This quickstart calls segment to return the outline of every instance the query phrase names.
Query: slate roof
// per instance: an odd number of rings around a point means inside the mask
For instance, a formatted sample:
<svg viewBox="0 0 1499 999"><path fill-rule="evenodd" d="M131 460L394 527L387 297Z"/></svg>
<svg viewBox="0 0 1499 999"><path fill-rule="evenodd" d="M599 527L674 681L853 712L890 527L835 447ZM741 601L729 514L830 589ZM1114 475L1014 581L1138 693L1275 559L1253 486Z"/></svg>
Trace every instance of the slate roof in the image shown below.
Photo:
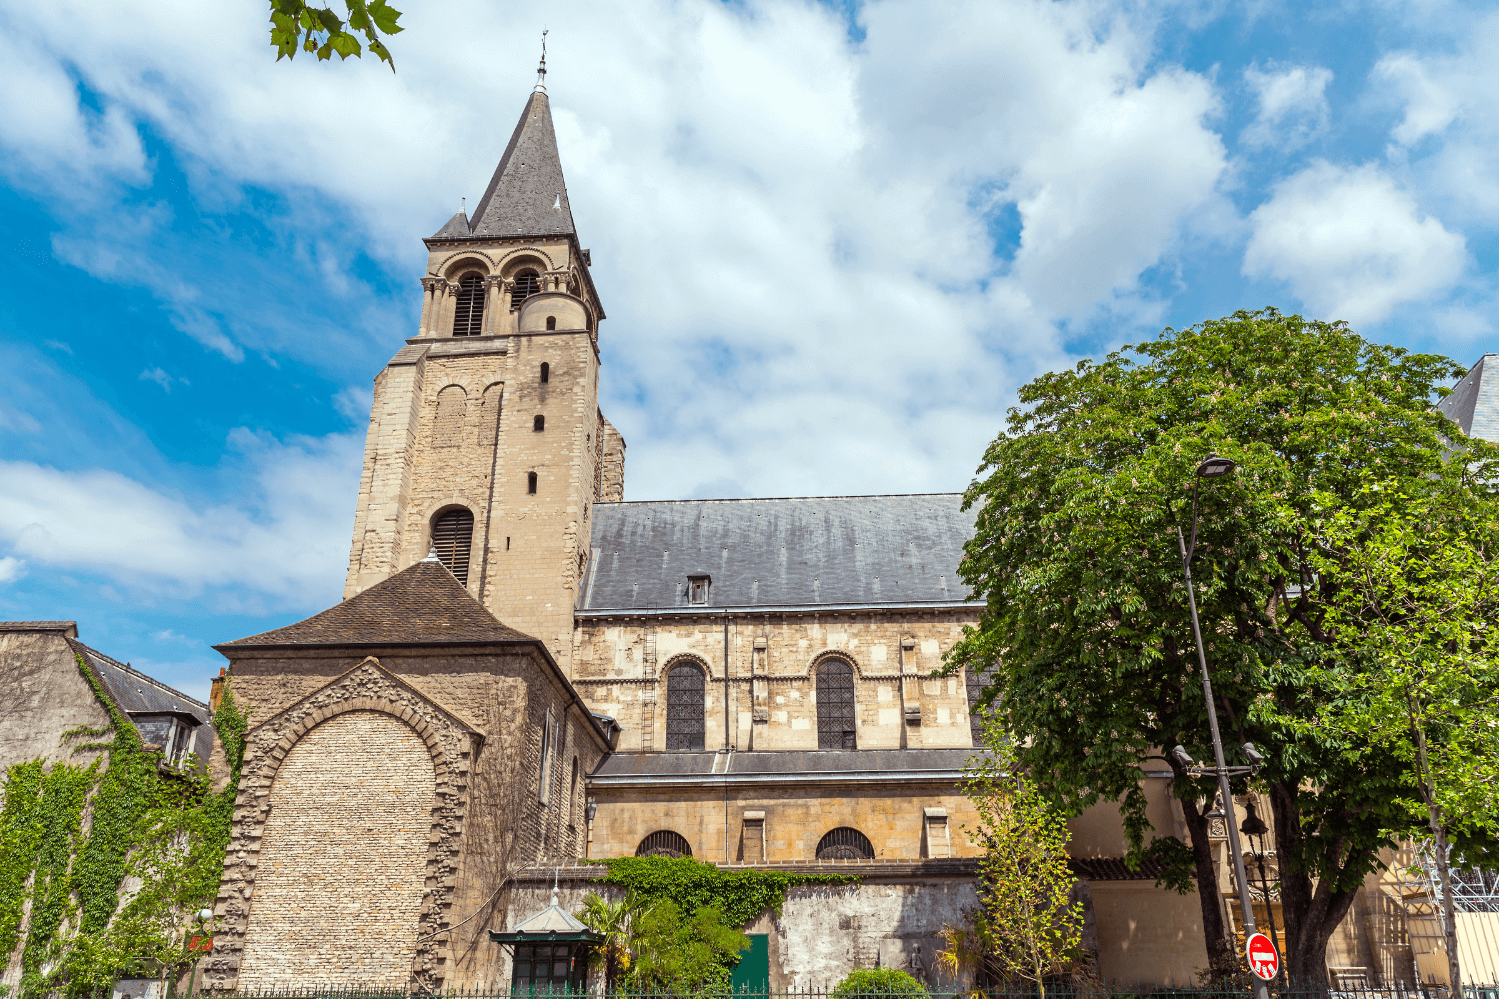
<svg viewBox="0 0 1499 999"><path fill-rule="evenodd" d="M745 778L785 776L800 780L830 777L865 775L893 775L905 780L920 777L957 779L977 750L965 748L953 749L919 749L735 752L727 760L729 777ZM591 779L609 783L610 777L620 781L724 777L725 754L710 752L616 753L603 762Z"/></svg>
<svg viewBox="0 0 1499 999"><path fill-rule="evenodd" d="M234 648L295 645L403 645L437 643L481 643L536 640L504 625L478 603L441 562L422 560L333 607L295 624L214 647L221 651Z"/></svg>
<svg viewBox="0 0 1499 999"><path fill-rule="evenodd" d="M432 239L576 235L561 167L547 95L539 90L530 96L491 181L477 204L471 220L456 214Z"/></svg>
<svg viewBox="0 0 1499 999"><path fill-rule="evenodd" d="M610 503L594 504L591 561L578 611L688 608L687 575L702 572L711 575L709 606L758 606L932 604L953 605L972 599L956 574L964 543L973 537L975 514L961 511L961 493L901 495Z"/></svg>
<svg viewBox="0 0 1499 999"><path fill-rule="evenodd" d="M1499 443L1499 354L1485 354L1455 387L1453 392L1439 403L1436 409L1458 424L1466 435Z"/></svg>
<svg viewBox="0 0 1499 999"><path fill-rule="evenodd" d="M138 723L144 716L174 715L190 727L192 752L197 756L197 766L200 771L206 767L214 745L215 733L212 723L212 709L207 705L136 670L128 664L123 664L69 636L68 645L92 667L115 706Z"/></svg>

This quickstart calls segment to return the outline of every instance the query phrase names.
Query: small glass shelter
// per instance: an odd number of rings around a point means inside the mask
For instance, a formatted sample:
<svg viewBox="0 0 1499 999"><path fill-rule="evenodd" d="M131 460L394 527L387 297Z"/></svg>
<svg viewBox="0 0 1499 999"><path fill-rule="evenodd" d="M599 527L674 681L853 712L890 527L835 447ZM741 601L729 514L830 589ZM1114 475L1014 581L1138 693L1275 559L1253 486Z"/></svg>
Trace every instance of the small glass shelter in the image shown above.
<svg viewBox="0 0 1499 999"><path fill-rule="evenodd" d="M558 905L557 893L554 888L551 905L507 932L490 931L490 941L514 947L511 981L511 996L581 996L587 994L586 977L589 957L593 949L603 942L603 936L591 930Z"/></svg>

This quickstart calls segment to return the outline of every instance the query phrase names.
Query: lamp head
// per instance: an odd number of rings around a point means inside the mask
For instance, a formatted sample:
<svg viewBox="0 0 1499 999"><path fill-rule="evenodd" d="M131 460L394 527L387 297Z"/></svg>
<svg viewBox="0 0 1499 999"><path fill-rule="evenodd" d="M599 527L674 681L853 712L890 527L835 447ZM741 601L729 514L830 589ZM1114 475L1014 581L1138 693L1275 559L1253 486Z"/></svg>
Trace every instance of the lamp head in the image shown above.
<svg viewBox="0 0 1499 999"><path fill-rule="evenodd" d="M209 922L213 917L213 910L204 908L197 913L197 917L200 922Z"/></svg>
<svg viewBox="0 0 1499 999"><path fill-rule="evenodd" d="M1268 831L1268 827L1264 821L1258 817L1253 798L1249 798L1244 805L1247 815L1240 827L1240 831L1249 836L1262 836Z"/></svg>
<svg viewBox="0 0 1499 999"><path fill-rule="evenodd" d="M1262 767L1265 761L1263 756L1256 748L1252 742L1247 742L1242 745L1241 749L1251 765L1255 767Z"/></svg>
<svg viewBox="0 0 1499 999"><path fill-rule="evenodd" d="M1197 477L1208 479L1213 479L1231 476L1235 472L1236 464L1232 459L1218 456L1210 456L1199 464L1196 470Z"/></svg>
<svg viewBox="0 0 1499 999"><path fill-rule="evenodd" d="M1171 756L1184 768L1192 768L1196 765L1183 746L1179 745L1172 750Z"/></svg>

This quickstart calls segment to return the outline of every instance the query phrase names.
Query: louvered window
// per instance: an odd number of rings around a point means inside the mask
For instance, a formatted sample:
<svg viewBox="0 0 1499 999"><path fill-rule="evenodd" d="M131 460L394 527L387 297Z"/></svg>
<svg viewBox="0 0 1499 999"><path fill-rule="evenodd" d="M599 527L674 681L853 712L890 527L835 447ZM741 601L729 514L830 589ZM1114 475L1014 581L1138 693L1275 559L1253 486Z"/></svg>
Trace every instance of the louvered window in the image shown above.
<svg viewBox="0 0 1499 999"><path fill-rule="evenodd" d="M511 300L511 307L519 307L527 298L540 292L540 286L539 279L536 273L532 271L522 271L515 276Z"/></svg>
<svg viewBox="0 0 1499 999"><path fill-rule="evenodd" d="M481 335L484 306L484 280L479 274L468 274L460 280L458 293L456 299L453 336L476 336Z"/></svg>
<svg viewBox="0 0 1499 999"><path fill-rule="evenodd" d="M667 677L667 720L666 751L702 751L705 746L705 678L701 669L691 664L680 664L670 670Z"/></svg>
<svg viewBox="0 0 1499 999"><path fill-rule="evenodd" d="M830 657L818 665L816 681L816 702L819 750L851 750L856 748L855 736L854 688L852 666L844 660Z"/></svg>
<svg viewBox="0 0 1499 999"><path fill-rule="evenodd" d="M444 512L433 522L432 543L442 564L446 565L461 584L467 584L474 517L468 509L457 508Z"/></svg>
<svg viewBox="0 0 1499 999"><path fill-rule="evenodd" d="M874 851L868 838L856 829L845 827L830 830L820 841L817 850L817 860L874 860Z"/></svg>
<svg viewBox="0 0 1499 999"><path fill-rule="evenodd" d="M678 857L692 857L690 845L684 836L672 831L663 830L654 832L643 839L637 848L636 856L641 857L651 856Z"/></svg>

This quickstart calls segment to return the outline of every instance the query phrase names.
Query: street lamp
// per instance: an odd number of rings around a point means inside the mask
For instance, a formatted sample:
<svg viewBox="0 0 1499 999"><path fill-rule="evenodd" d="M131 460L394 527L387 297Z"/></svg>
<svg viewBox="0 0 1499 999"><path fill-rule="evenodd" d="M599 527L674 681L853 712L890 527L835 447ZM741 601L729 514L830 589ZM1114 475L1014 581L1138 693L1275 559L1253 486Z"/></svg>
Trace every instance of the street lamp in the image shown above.
<svg viewBox="0 0 1499 999"><path fill-rule="evenodd" d="M1193 516L1190 545L1178 524L1178 536L1195 640L1202 677L1202 685L1215 755L1215 767L1193 766L1183 747L1179 746L1173 751L1174 758L1192 776L1216 775L1226 810L1233 801L1229 777L1258 772L1264 759L1250 743L1245 744L1244 753L1252 761L1249 767L1228 767L1225 760L1199 622L1190 568L1197 541L1199 480L1225 478L1232 475L1236 466L1232 459L1210 455L1197 466L1193 484ZM1252 905L1249 898L1247 877L1236 825L1230 819L1225 822L1237 883L1246 940L1257 932ZM1254 994L1256 999L1269 999L1267 984L1256 976Z"/></svg>
<svg viewBox="0 0 1499 999"><path fill-rule="evenodd" d="M1264 836L1269 830L1267 825L1257 814L1253 798L1247 800L1245 806L1247 815L1239 829L1248 836L1252 846L1256 837L1259 841L1256 858L1261 878L1261 885L1266 907L1271 939L1274 941L1277 935L1275 919L1271 902L1270 887L1268 880Z"/></svg>

